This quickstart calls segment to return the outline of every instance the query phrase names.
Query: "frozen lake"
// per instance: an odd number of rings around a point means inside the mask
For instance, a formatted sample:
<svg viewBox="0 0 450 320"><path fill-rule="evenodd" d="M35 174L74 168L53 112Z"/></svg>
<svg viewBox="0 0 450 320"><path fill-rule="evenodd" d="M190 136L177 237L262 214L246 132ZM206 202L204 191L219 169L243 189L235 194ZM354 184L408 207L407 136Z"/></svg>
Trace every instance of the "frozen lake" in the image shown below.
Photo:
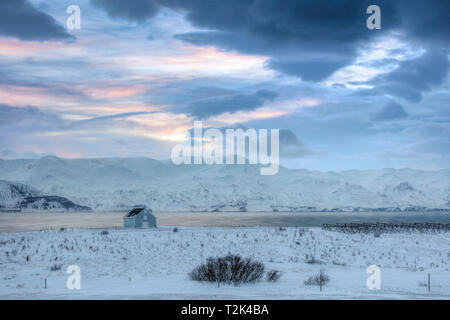
<svg viewBox="0 0 450 320"><path fill-rule="evenodd" d="M187 213L166 213L155 213L158 225L167 226L227 227L248 226L287 226L320 227L323 223L380 222L403 223L425 222L440 223L450 223L450 212L297 212L293 213L273 212L255 212ZM79 213L47 212L35 213L5 213L0 213L0 232L12 232L29 231L56 228L96 228L119 227L123 226L123 217L126 212L101 212Z"/></svg>

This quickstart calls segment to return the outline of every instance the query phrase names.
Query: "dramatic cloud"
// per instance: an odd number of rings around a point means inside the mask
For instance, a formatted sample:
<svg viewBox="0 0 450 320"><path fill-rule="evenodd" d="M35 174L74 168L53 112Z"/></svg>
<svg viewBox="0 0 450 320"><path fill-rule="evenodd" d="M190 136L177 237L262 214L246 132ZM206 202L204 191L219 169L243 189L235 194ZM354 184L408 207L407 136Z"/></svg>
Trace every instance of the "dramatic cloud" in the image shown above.
<svg viewBox="0 0 450 320"><path fill-rule="evenodd" d="M448 45L448 32L450 25L448 14L450 7L449 2L436 0L424 3L423 1L394 1L344 0L324 1L292 0L284 1L282 5L276 0L216 1L203 0L199 1L169 0L138 0L123 2L94 0L94 4L100 2L107 11L115 10L127 16L128 19L140 22L153 16L157 11L157 5L185 12L188 20L196 27L206 31L201 31L178 34L177 38L196 45L207 46L211 45L230 50L236 50L242 53L269 56L268 67L289 75L300 76L303 80L314 81L323 80L337 70L352 63L356 59L358 47L378 36L385 35L394 30L409 40L417 40L422 43ZM367 17L366 8L374 3L381 8L382 18L382 30L368 30L365 25Z"/></svg>
<svg viewBox="0 0 450 320"><path fill-rule="evenodd" d="M447 54L430 51L417 58L404 61L393 71L375 78L371 83L375 85L375 93L386 93L394 96L403 98L411 102L419 102L422 98L422 94L443 83L447 75L450 65Z"/></svg>
<svg viewBox="0 0 450 320"><path fill-rule="evenodd" d="M401 105L393 101L392 101L386 105L373 116L374 120L381 121L391 120L396 119L403 118L407 117L407 114L404 109Z"/></svg>
<svg viewBox="0 0 450 320"><path fill-rule="evenodd" d="M44 112L37 108L29 106L25 107L16 107L0 104L0 128L9 127L13 126L16 128L21 127L21 129L32 130L36 129L37 127L46 128L50 125L52 126L62 123L58 116Z"/></svg>
<svg viewBox="0 0 450 320"><path fill-rule="evenodd" d="M14 0L12 1L4 0L0 2L0 36L14 37L24 40L44 41L47 40L72 40L75 38L71 35L49 15L36 9L30 4L28 0Z"/></svg>
<svg viewBox="0 0 450 320"><path fill-rule="evenodd" d="M230 50L236 50L248 54L256 54L270 56L268 66L289 75L300 76L303 80L321 81L340 68L351 63L356 57L357 43L371 38L387 31L397 24L397 20L393 18L394 8L388 2L381 5L386 22L383 26L382 31L371 32L365 27L366 11L370 1L333 1L321 2L301 1L285 1L282 6L276 0L256 0L251 1L216 2L210 1L203 1L192 3L181 1L161 1L167 5L187 10L187 19L200 28L209 29L214 31L185 33L177 36L177 38L198 45L213 45Z"/></svg>
<svg viewBox="0 0 450 320"><path fill-rule="evenodd" d="M96 6L102 8L107 12L110 17L123 19L136 22L141 23L155 16L159 9L158 5L157 5L151 1L133 0L92 0L92 3Z"/></svg>
<svg viewBox="0 0 450 320"><path fill-rule="evenodd" d="M434 0L423 1L419 0L412 1L404 0L398 3L400 9L401 21L401 29L405 34L407 36L408 40L415 39L421 44L426 43L431 43L437 45L443 45L448 47L449 42L448 31L450 28L450 19L449 15L450 9L450 1Z"/></svg>
<svg viewBox="0 0 450 320"><path fill-rule="evenodd" d="M265 90L260 90L253 94L239 94L223 96L219 96L191 102L187 107L178 109L179 111L184 112L199 119L205 119L212 116L228 112L230 113L234 113L241 110L253 110L262 106L267 101L272 101L277 96L276 92Z"/></svg>
<svg viewBox="0 0 450 320"><path fill-rule="evenodd" d="M202 119L205 127L232 128L239 124L248 128L279 128L282 163L291 167L323 170L362 169L388 167L447 168L450 155L448 151L450 112L448 106L450 97L448 17L450 2L439 0L422 1L418 0L344 0L322 1L300 0L235 0L226 1L212 0L79 0L76 4L82 8L82 28L73 32L78 42L63 27L67 4L57 0L0 0L0 156L15 158L30 155L54 154L65 157L142 156L168 160L171 146L181 141L195 119ZM366 29L367 7L373 3L381 7L381 30Z"/></svg>

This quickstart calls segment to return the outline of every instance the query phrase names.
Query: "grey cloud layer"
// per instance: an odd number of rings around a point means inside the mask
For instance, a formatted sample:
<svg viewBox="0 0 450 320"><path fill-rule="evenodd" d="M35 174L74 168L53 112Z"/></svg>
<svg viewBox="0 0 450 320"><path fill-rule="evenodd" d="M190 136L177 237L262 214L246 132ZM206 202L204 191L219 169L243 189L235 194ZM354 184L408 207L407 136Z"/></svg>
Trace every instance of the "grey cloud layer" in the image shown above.
<svg viewBox="0 0 450 320"><path fill-rule="evenodd" d="M276 92L265 90L260 90L253 94L239 94L220 96L213 97L195 101L190 103L185 107L177 108L177 111L189 114L199 119L205 119L212 116L228 112L230 113L234 113L241 110L251 111L260 107L267 101L272 101L277 96Z"/></svg>
<svg viewBox="0 0 450 320"><path fill-rule="evenodd" d="M140 23L145 21L148 19L154 17L158 13L159 7L158 5L151 1L131 0L92 0L92 3L96 6L105 9L109 16L113 18L118 18L130 21L134 21Z"/></svg>
<svg viewBox="0 0 450 320"><path fill-rule="evenodd" d="M42 41L49 40L60 40L69 41L75 39L73 36L68 33L64 27L59 24L49 15L33 7L28 0L2 0L0 3L0 36L15 37L24 40Z"/></svg>
<svg viewBox="0 0 450 320"><path fill-rule="evenodd" d="M374 114L373 119L378 121L382 121L398 119L407 117L408 114L407 114L402 105L399 104L393 101L391 101L376 113Z"/></svg>
<svg viewBox="0 0 450 320"><path fill-rule="evenodd" d="M418 58L401 62L399 67L390 73L379 76L370 82L376 87L371 92L381 94L386 93L396 97L400 97L411 102L419 102L422 98L422 93L430 91L444 82L448 73L450 66L447 53L441 52L429 51Z"/></svg>
<svg viewBox="0 0 450 320"><path fill-rule="evenodd" d="M1 104L0 105L0 128L8 126L8 127L13 126L16 128L20 127L20 129L33 130L37 127L41 127L46 128L50 125L50 126L54 126L61 123L61 121L59 117L53 114L50 114L42 111L38 108L30 106L22 107L17 107Z"/></svg>

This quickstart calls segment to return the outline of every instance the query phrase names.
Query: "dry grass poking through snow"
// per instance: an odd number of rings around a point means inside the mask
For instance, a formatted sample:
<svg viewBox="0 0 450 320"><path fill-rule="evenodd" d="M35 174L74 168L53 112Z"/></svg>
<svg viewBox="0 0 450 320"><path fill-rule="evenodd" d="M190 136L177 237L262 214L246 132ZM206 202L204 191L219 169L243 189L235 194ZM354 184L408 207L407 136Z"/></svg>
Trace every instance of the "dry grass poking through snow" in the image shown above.
<svg viewBox="0 0 450 320"><path fill-rule="evenodd" d="M265 263L282 264L317 264L333 266L365 267L374 264L390 268L405 268L409 270L420 270L437 269L449 271L450 265L450 240L447 234L426 234L416 233L384 234L379 237L363 234L346 234L312 228L277 228L258 227L254 228L179 228L179 232L173 232L171 228L165 228L154 230L139 230L109 229L107 233L100 230L83 230L71 229L60 231L54 230L22 233L0 234L0 268L2 276L7 276L11 272L17 272L24 268L33 267L36 272L47 272L55 265L77 264L83 266L83 270L94 276L116 276L130 274L140 275L181 273L186 274L208 257L226 255L230 253L255 258Z"/></svg>

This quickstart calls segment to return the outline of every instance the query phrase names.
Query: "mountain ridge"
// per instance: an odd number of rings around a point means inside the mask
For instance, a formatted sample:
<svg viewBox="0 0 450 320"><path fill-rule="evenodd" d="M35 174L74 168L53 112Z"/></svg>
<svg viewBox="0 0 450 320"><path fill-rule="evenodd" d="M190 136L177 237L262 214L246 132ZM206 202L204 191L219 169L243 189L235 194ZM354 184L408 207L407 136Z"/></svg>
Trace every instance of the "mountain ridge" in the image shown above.
<svg viewBox="0 0 450 320"><path fill-rule="evenodd" d="M43 194L64 197L77 204L97 210L125 210L137 203L145 204L157 211L353 211L382 210L393 211L450 210L450 168L433 171L409 169L396 169L329 171L325 172L302 169L288 169L281 166L278 174L271 176L260 176L258 165L175 165L167 161L160 161L148 158L88 158L68 159L49 156L38 159L0 160L0 179L26 185ZM8 199L0 197L0 205Z"/></svg>

